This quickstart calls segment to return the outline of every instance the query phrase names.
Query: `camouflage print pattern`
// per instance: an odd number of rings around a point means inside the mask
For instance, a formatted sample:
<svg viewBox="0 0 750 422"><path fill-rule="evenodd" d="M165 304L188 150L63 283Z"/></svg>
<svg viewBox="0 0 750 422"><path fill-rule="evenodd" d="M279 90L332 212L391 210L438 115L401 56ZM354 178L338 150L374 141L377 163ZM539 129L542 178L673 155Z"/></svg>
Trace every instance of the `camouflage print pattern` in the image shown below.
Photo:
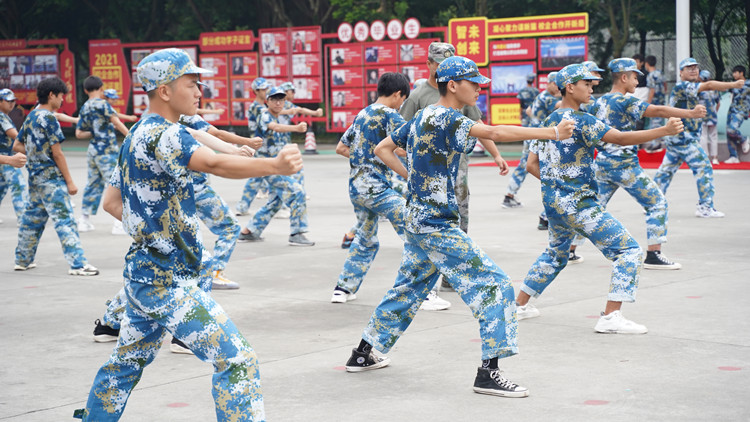
<svg viewBox="0 0 750 422"><path fill-rule="evenodd" d="M652 99L651 104L658 105L664 105L666 98L666 94L664 82L664 78L662 72L658 70L654 70L653 72L649 72L646 77L646 84L649 89L654 89L654 95Z"/></svg>
<svg viewBox="0 0 750 422"><path fill-rule="evenodd" d="M529 146L532 141L526 140L523 144L522 154L518 164L511 175L506 194L515 196L523 183L527 175L526 166L529 154Z"/></svg>
<svg viewBox="0 0 750 422"><path fill-rule="evenodd" d="M18 245L15 252L15 264L26 266L34 262L38 245L48 219L51 219L61 243L64 256L70 267L74 269L82 267L88 263L84 256L69 194L65 182L61 180L50 180L43 182L35 180L29 186L29 199L27 208L21 217L18 232Z"/></svg>
<svg viewBox="0 0 750 422"><path fill-rule="evenodd" d="M732 101L727 116L727 123L726 127L727 139L727 146L732 157L738 157L737 150L741 150L741 145L745 140L740 131L740 127L747 118L750 111L750 80L747 80L744 87L737 89L731 89L732 97Z"/></svg>
<svg viewBox="0 0 750 422"><path fill-rule="evenodd" d="M549 245L532 266L525 278L521 290L533 297L539 296L557 276L562 269L567 265L571 243L576 235L580 235L590 240L609 260L613 261L613 268L608 297L608 301L623 302L631 302L635 301L643 253L639 245L622 224L601 207L594 205L574 214L560 214L548 212L549 224Z"/></svg>
<svg viewBox="0 0 750 422"><path fill-rule="evenodd" d="M257 136L258 123L262 112L267 109L264 103L258 102L258 98L250 104L247 112L248 118L248 126L249 132L251 137Z"/></svg>
<svg viewBox="0 0 750 422"><path fill-rule="evenodd" d="M183 342L199 357L214 366L213 391L218 421L261 421L265 419L257 359L253 351L223 310L198 284L206 278L208 256L203 247L193 187L193 173L186 168L193 154L200 146L182 125L170 122L157 114L145 114L124 140L118 164L110 183L121 191L123 203L123 227L134 241L126 256L124 275L127 304L118 342L109 359L97 373L90 393L83 419L91 421L116 420L120 418L128 398L146 366L152 362L159 350L167 331Z"/></svg>
<svg viewBox="0 0 750 422"><path fill-rule="evenodd" d="M654 180L658 186L665 195L674 175L683 162L687 163L695 178L697 187L700 204L714 207L713 199L714 195L713 169L708 156L696 140L695 141L686 145L673 145L667 144L667 149L662 163L654 176Z"/></svg>
<svg viewBox="0 0 750 422"><path fill-rule="evenodd" d="M558 101L560 101L560 98L553 95L546 90L544 90L537 96L532 105L531 113L532 112L531 122L532 126L537 127L555 110L555 106Z"/></svg>
<svg viewBox="0 0 750 422"><path fill-rule="evenodd" d="M196 209L201 220L209 229L213 234L218 236L213 249L213 258L207 266L213 271L220 271L224 270L231 256L234 249L242 227L234 216L226 203L209 184L199 186L194 186L195 193Z"/></svg>
<svg viewBox="0 0 750 422"><path fill-rule="evenodd" d="M290 234L304 233L308 231L306 200L306 194L303 186L292 176L272 175L265 178L269 186L269 199L267 203L256 212L252 220L248 222L246 228L253 233L259 235L263 232L275 214L281 209L282 205L286 205L290 210Z"/></svg>
<svg viewBox="0 0 750 422"><path fill-rule="evenodd" d="M263 139L263 144L257 151L257 156L262 157L275 157L286 144L291 143L291 132L277 132L270 129L269 127L270 123L285 124L281 122L280 117L275 117L265 108L261 113L259 120L258 128L256 134Z"/></svg>
<svg viewBox="0 0 750 422"><path fill-rule="evenodd" d="M80 117L76 129L83 131L87 131L92 133L92 137L89 143L89 153L96 155L117 155L118 149L114 124L111 121L111 117L117 114L114 109L104 98L92 98L85 102L80 111Z"/></svg>
<svg viewBox="0 0 750 422"><path fill-rule="evenodd" d="M244 213L248 211L254 199L259 191L268 191L268 184L265 178L261 177L256 178L249 178L246 183L243 189L242 195L239 202L237 203L236 208L237 212Z"/></svg>
<svg viewBox="0 0 750 422"><path fill-rule="evenodd" d="M212 389L218 421L265 421L265 416L257 356L225 312L207 293L190 283L168 287L163 285L126 282L125 290L128 301L117 344L108 360L97 373L85 409L83 421L119 420L132 390L140 379L144 368L154 360L168 331L184 343L197 357L213 365Z"/></svg>
<svg viewBox="0 0 750 422"><path fill-rule="evenodd" d="M468 182L469 159L466 153L460 155L457 177L456 178L455 195L458 206L459 220L459 225L462 231L468 234L469 220L469 206L470 194Z"/></svg>
<svg viewBox="0 0 750 422"><path fill-rule="evenodd" d="M19 222L28 202L28 186L20 168L16 168L10 165L5 164L0 166L0 203L9 190L12 200L12 204Z"/></svg>
<svg viewBox="0 0 750 422"><path fill-rule="evenodd" d="M405 197L390 188L380 193L371 195L351 197L357 219L355 237L349 249L348 255L338 281L337 286L351 293L357 293L379 249L379 244L377 236L378 230L378 220L380 216L386 217L391 223L398 234L403 238Z"/></svg>
<svg viewBox="0 0 750 422"><path fill-rule="evenodd" d="M522 126L528 127L532 124L531 119L526 113L526 109L532 105L535 99L539 94L539 90L535 87L527 85L518 92L517 97L520 102L521 118Z"/></svg>
<svg viewBox="0 0 750 422"><path fill-rule="evenodd" d="M706 107L707 113L703 120L704 120L704 125L710 125L715 126L718 124L717 105L721 98L719 91L703 91L699 93L699 103Z"/></svg>
<svg viewBox="0 0 750 422"><path fill-rule="evenodd" d="M213 71L197 67L192 61L191 57L183 50L176 48L168 48L155 51L144 58L137 66L137 76L143 87L144 91L149 92L161 85L165 85L175 80L184 75L191 74L211 74Z"/></svg>
<svg viewBox="0 0 750 422"><path fill-rule="evenodd" d="M406 233L406 241L398 274L394 285L386 294L371 316L362 338L383 353L387 353L409 326L426 296L436 283L441 273L468 306L479 323L482 353L481 359L509 357L518 353L516 309L513 288L507 275L460 229L453 227L441 231L422 234Z"/></svg>
<svg viewBox="0 0 750 422"><path fill-rule="evenodd" d="M109 180L117 164L117 153L112 154L98 153L94 148L92 143L88 148L87 154L88 174L87 183L84 189L81 209L83 214L88 215L95 215L98 211L105 185Z"/></svg>

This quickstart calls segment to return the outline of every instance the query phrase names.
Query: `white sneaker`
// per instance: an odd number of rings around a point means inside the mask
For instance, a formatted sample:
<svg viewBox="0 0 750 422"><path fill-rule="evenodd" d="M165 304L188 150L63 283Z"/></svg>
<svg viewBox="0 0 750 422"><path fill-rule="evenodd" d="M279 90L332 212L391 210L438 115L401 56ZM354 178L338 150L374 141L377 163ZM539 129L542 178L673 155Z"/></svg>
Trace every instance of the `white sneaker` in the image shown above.
<svg viewBox="0 0 750 422"><path fill-rule="evenodd" d="M717 158L713 158L712 161L712 165L716 165L720 164L719 160Z"/></svg>
<svg viewBox="0 0 750 422"><path fill-rule="evenodd" d="M743 154L745 154L749 152L750 150L750 137L749 137L745 139L745 140L741 145L741 149Z"/></svg>
<svg viewBox="0 0 750 422"><path fill-rule="evenodd" d="M269 196L268 191L260 191L256 194L256 198L262 199L266 199Z"/></svg>
<svg viewBox="0 0 750 422"><path fill-rule="evenodd" d="M217 270L213 272L212 289L217 290L233 290L241 288L238 283L230 280L224 276L224 270Z"/></svg>
<svg viewBox="0 0 750 422"><path fill-rule="evenodd" d="M428 295L420 306L420 310L433 311L447 310L452 304L448 301L440 298L437 294L436 290L431 290Z"/></svg>
<svg viewBox="0 0 750 422"><path fill-rule="evenodd" d="M87 264L82 267L75 269L71 268L68 272L69 275L84 276L93 276L99 274L99 270L95 267L89 264Z"/></svg>
<svg viewBox="0 0 750 422"><path fill-rule="evenodd" d="M722 212L718 211L714 208L703 204L698 204L695 213L696 217L703 218L722 218L726 215Z"/></svg>
<svg viewBox="0 0 750 422"><path fill-rule="evenodd" d="M348 293L344 291L340 290L334 290L331 300L332 303L345 303L348 301L352 301L357 299L356 294L352 293Z"/></svg>
<svg viewBox="0 0 750 422"><path fill-rule="evenodd" d="M127 233L124 229L121 221L115 220L113 224L113 226L111 232L114 235L127 235Z"/></svg>
<svg viewBox="0 0 750 422"><path fill-rule="evenodd" d="M95 230L94 226L88 219L84 219L82 216L78 221L78 231L81 232L87 232Z"/></svg>
<svg viewBox="0 0 750 422"><path fill-rule="evenodd" d="M280 219L289 219L290 217L290 209L286 207L282 207L274 216L273 218Z"/></svg>
<svg viewBox="0 0 750 422"><path fill-rule="evenodd" d="M36 263L34 263L32 262L26 266L18 265L20 264L15 264L14 269L16 271L25 271L31 269L36 268Z"/></svg>
<svg viewBox="0 0 750 422"><path fill-rule="evenodd" d="M723 162L726 164L733 164L740 163L740 160L736 157L732 157L734 156L730 157L726 160Z"/></svg>
<svg viewBox="0 0 750 422"><path fill-rule="evenodd" d="M517 320L520 321L520 320L534 318L540 316L540 312L535 306L530 303L525 304L527 305L521 306L516 307Z"/></svg>
<svg viewBox="0 0 750 422"><path fill-rule="evenodd" d="M628 320L622 315L621 311L617 310L607 315L602 315L595 326L595 331L600 333L621 334L644 334L648 332L648 329L644 326Z"/></svg>

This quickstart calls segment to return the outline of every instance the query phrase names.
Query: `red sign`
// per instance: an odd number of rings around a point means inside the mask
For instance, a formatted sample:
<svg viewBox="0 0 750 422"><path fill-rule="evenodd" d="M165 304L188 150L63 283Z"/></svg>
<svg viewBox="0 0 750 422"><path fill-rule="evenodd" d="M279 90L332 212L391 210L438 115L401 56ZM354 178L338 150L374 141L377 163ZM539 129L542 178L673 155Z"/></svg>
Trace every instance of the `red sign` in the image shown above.
<svg viewBox="0 0 750 422"><path fill-rule="evenodd" d="M262 55L285 55L290 51L289 44L289 35L287 29L272 29L268 30L259 30L261 47L260 51Z"/></svg>
<svg viewBox="0 0 750 422"><path fill-rule="evenodd" d="M379 42L375 43L364 43L364 60L366 65L385 64L398 64L398 44L395 42Z"/></svg>
<svg viewBox="0 0 750 422"><path fill-rule="evenodd" d="M126 109L126 93L130 94L131 86L130 69L128 68L120 41L117 39L109 40L91 40L89 43L89 54L90 74L98 76L102 79L105 89L115 89L121 97L119 103L114 103L114 108L121 113L125 113Z"/></svg>
<svg viewBox="0 0 750 422"><path fill-rule="evenodd" d="M404 35L409 39L416 39L419 34L421 27L419 20L415 18L410 18L405 21L404 26Z"/></svg>
<svg viewBox="0 0 750 422"><path fill-rule="evenodd" d="M0 40L0 49L22 49L26 47L26 40L24 39L9 39L7 40Z"/></svg>
<svg viewBox="0 0 750 422"><path fill-rule="evenodd" d="M292 34L291 49L292 53L316 53L321 51L321 29L319 25L314 27L294 27L290 29Z"/></svg>
<svg viewBox="0 0 750 422"><path fill-rule="evenodd" d="M449 43L453 44L456 49L456 54L471 59L479 66L486 66L488 62L487 21L486 17L478 17L476 18L465 18L451 19L449 22Z"/></svg>
<svg viewBox="0 0 750 422"><path fill-rule="evenodd" d="M354 68L349 68L331 69L331 86L335 88L340 87L356 87L363 86L363 75L361 66Z"/></svg>
<svg viewBox="0 0 750 422"><path fill-rule="evenodd" d="M216 32L202 33L200 35L199 44L201 51L233 51L252 50L255 42L254 36L251 30L243 31Z"/></svg>
<svg viewBox="0 0 750 422"><path fill-rule="evenodd" d="M506 61L536 59L536 40L532 39L519 39L515 40L491 41L489 46L490 54L490 61Z"/></svg>
<svg viewBox="0 0 750 422"><path fill-rule="evenodd" d="M240 125L247 126L247 109L248 111L252 102L250 99L245 101L231 101L231 110L228 111L226 117L228 117L232 125ZM250 136L255 136L251 132Z"/></svg>
<svg viewBox="0 0 750 422"><path fill-rule="evenodd" d="M534 37L546 35L558 35L584 33L589 31L588 12L577 13L510 18L492 19L487 22L488 30L487 36L490 38Z"/></svg>
<svg viewBox="0 0 750 422"><path fill-rule="evenodd" d="M375 41L379 41L383 40L386 34L386 26L384 22L380 20L375 20L370 26L370 34L371 38Z"/></svg>
<svg viewBox="0 0 750 422"><path fill-rule="evenodd" d="M61 111L66 114L71 115L76 111L77 105L76 99L75 72L74 56L70 51L66 49L59 55L60 63L60 78L65 82L69 92L65 96ZM127 105L126 101L127 97L123 92L118 92L120 98L114 101L113 105L120 106L124 110Z"/></svg>
<svg viewBox="0 0 750 422"><path fill-rule="evenodd" d="M213 71L211 77L216 78L225 78L227 75L227 54L201 54L199 62L201 67Z"/></svg>
<svg viewBox="0 0 750 422"><path fill-rule="evenodd" d="M353 29L350 23L345 22L340 24L337 31L338 39L343 43L347 43L351 41L353 33Z"/></svg>
<svg viewBox="0 0 750 422"><path fill-rule="evenodd" d="M202 82L207 85L202 90L202 98L206 101L216 101L221 100L225 101L229 99L228 87L226 77L220 78L202 78Z"/></svg>
<svg viewBox="0 0 750 422"><path fill-rule="evenodd" d="M387 27L387 33L388 37L392 40L398 40L401 36L403 32L403 26L400 20L396 19L393 19L388 22Z"/></svg>
<svg viewBox="0 0 750 422"><path fill-rule="evenodd" d="M364 85L376 87L379 79L382 74L388 72L398 72L397 66L393 65L388 66L370 67L365 68L365 72Z"/></svg>
<svg viewBox="0 0 750 422"><path fill-rule="evenodd" d="M330 66L334 67L341 66L360 66L363 64L362 49L362 44L334 44L327 46L329 48Z"/></svg>
<svg viewBox="0 0 750 422"><path fill-rule="evenodd" d="M405 75L411 84L420 79L429 79L429 70L426 65L406 65L404 66L400 66L400 72Z"/></svg>
<svg viewBox="0 0 750 422"><path fill-rule="evenodd" d="M262 57L261 62L261 76L266 77L277 77L284 78L288 76L288 69L287 56L281 55L269 56L267 55Z"/></svg>
<svg viewBox="0 0 750 422"><path fill-rule="evenodd" d="M294 78L292 81L295 87L295 101L302 102L322 102L322 96L321 77L316 77L306 78Z"/></svg>
<svg viewBox="0 0 750 422"><path fill-rule="evenodd" d="M0 50L0 87L13 89L18 104L31 105L36 104L36 87L41 80L54 76L62 75L59 53L56 48L40 48L34 49ZM65 99L66 103L70 99L75 97L68 94ZM69 88L75 89L74 82L70 82ZM74 111L76 103L71 103Z"/></svg>
<svg viewBox="0 0 750 422"><path fill-rule="evenodd" d="M352 89L333 89L331 92L332 108L356 108L360 109L364 107L364 92L362 88L354 88Z"/></svg>
<svg viewBox="0 0 750 422"><path fill-rule="evenodd" d="M292 75L296 76L321 75L321 56L318 54L292 54Z"/></svg>
<svg viewBox="0 0 750 422"><path fill-rule="evenodd" d="M331 113L331 118L330 125L326 128L330 132L344 132L353 122L360 110L358 109L342 109L340 110L336 110Z"/></svg>
<svg viewBox="0 0 750 422"><path fill-rule="evenodd" d="M258 75L257 53L253 52L247 52L245 53L233 53L229 54L230 74L231 78L250 78L255 79Z"/></svg>
<svg viewBox="0 0 750 422"><path fill-rule="evenodd" d="M204 113L202 116L207 122L215 126L224 125L229 124L230 118L228 110L228 102L224 101L204 101L202 107L203 108L209 110L215 110L217 113Z"/></svg>
<svg viewBox="0 0 750 422"><path fill-rule="evenodd" d="M399 63L418 63L425 64L428 59L428 50L429 46L433 41L437 41L437 39L427 39L421 40L402 41L398 43L399 47Z"/></svg>

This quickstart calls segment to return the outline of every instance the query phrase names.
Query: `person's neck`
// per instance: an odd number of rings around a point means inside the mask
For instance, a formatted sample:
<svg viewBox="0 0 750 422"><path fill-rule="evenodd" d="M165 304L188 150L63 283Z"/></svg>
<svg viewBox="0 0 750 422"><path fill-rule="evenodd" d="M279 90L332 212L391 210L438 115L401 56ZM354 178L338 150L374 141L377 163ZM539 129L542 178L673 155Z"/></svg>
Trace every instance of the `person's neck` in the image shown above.
<svg viewBox="0 0 750 422"><path fill-rule="evenodd" d="M174 110L170 107L168 103L160 101L151 101L149 106L150 112L161 116L167 120L174 123L179 121L180 113Z"/></svg>
<svg viewBox="0 0 750 422"><path fill-rule="evenodd" d="M561 109L566 108L570 108L577 111L582 103L575 100L572 96L568 95L564 97L563 97L559 108Z"/></svg>
<svg viewBox="0 0 750 422"><path fill-rule="evenodd" d="M654 66L649 66L648 63L645 67L646 71L650 73L654 71L655 69L656 71L656 67Z"/></svg>
<svg viewBox="0 0 750 422"><path fill-rule="evenodd" d="M610 92L611 93L618 93L624 95L628 93L626 86L621 84L613 84L612 88Z"/></svg>
<svg viewBox="0 0 750 422"><path fill-rule="evenodd" d="M448 92L446 96L441 96L439 101L435 104L442 106L453 109L460 110L466 104L463 104L458 100L456 96Z"/></svg>
<svg viewBox="0 0 750 422"><path fill-rule="evenodd" d="M101 99L103 95L102 92L98 91L93 91L87 93L89 99Z"/></svg>
<svg viewBox="0 0 750 422"><path fill-rule="evenodd" d="M49 111L54 113L58 109L51 107L53 106L49 103L45 103L47 104L42 104L38 107L41 109Z"/></svg>
<svg viewBox="0 0 750 422"><path fill-rule="evenodd" d="M437 89L438 87L438 85L436 79L436 74L431 74L427 82L434 88Z"/></svg>

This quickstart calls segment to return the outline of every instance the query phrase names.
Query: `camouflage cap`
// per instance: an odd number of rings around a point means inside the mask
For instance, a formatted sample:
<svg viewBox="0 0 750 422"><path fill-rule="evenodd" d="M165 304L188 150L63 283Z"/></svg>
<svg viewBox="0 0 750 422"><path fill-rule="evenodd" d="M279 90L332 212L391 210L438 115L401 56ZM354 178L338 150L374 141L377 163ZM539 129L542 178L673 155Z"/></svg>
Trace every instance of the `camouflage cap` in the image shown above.
<svg viewBox="0 0 750 422"><path fill-rule="evenodd" d="M168 84L184 75L193 74L207 74L214 73L210 70L202 68L195 65L189 55L183 50L175 48L159 50L150 54L141 61L137 68L137 76L146 92L152 91L159 86Z"/></svg>
<svg viewBox="0 0 750 422"><path fill-rule="evenodd" d="M590 72L604 72L605 70L601 68L593 61L585 61L580 64L583 64L589 71Z"/></svg>
<svg viewBox="0 0 750 422"><path fill-rule="evenodd" d="M490 83L490 79L480 74L477 66L474 61L464 57L455 56L444 59L437 69L436 74L436 78L437 82L447 82L452 80L456 81L465 80L482 84Z"/></svg>
<svg viewBox="0 0 750 422"><path fill-rule="evenodd" d="M452 44L441 42L434 42L429 45L428 54L428 58L436 63L440 63L447 58L455 55L455 49Z"/></svg>
<svg viewBox="0 0 750 422"><path fill-rule="evenodd" d="M11 102L16 100L16 98L13 91L9 89L5 88L5 89L0 90L0 100Z"/></svg>
<svg viewBox="0 0 750 422"><path fill-rule="evenodd" d="M285 82L279 85L279 86L282 90L286 91L290 90L295 91L295 89L294 85L290 82Z"/></svg>
<svg viewBox="0 0 750 422"><path fill-rule="evenodd" d="M574 84L581 80L601 80L601 78L594 76L584 64L572 64L565 67L558 72L555 81L559 89L563 90L569 84Z"/></svg>
<svg viewBox="0 0 750 422"><path fill-rule="evenodd" d="M273 96L286 96L286 92L280 87L282 86L276 86L278 87L273 87L268 91L266 95L266 99L268 99Z"/></svg>
<svg viewBox="0 0 750 422"><path fill-rule="evenodd" d="M104 97L111 99L118 99L120 98L115 89L109 88L111 89L108 89L104 90Z"/></svg>
<svg viewBox="0 0 750 422"><path fill-rule="evenodd" d="M263 77L259 77L252 81L251 88L254 90L260 90L267 89L271 88L271 84L264 78Z"/></svg>
<svg viewBox="0 0 750 422"><path fill-rule="evenodd" d="M527 82L530 82L535 80L536 78L536 74L534 73L528 73L526 77Z"/></svg>
<svg viewBox="0 0 750 422"><path fill-rule="evenodd" d="M608 66L611 72L615 73L631 71L637 72L638 74L643 75L643 73L638 69L637 64L635 60L631 58L618 58L613 60L609 62Z"/></svg>
<svg viewBox="0 0 750 422"><path fill-rule="evenodd" d="M711 78L711 74L710 71L706 70L702 70L699 72L699 76L701 80L706 81L710 79Z"/></svg>
<svg viewBox="0 0 750 422"><path fill-rule="evenodd" d="M696 65L696 66L700 64L693 58L691 57L684 59L679 63L679 69L681 70L685 67Z"/></svg>

